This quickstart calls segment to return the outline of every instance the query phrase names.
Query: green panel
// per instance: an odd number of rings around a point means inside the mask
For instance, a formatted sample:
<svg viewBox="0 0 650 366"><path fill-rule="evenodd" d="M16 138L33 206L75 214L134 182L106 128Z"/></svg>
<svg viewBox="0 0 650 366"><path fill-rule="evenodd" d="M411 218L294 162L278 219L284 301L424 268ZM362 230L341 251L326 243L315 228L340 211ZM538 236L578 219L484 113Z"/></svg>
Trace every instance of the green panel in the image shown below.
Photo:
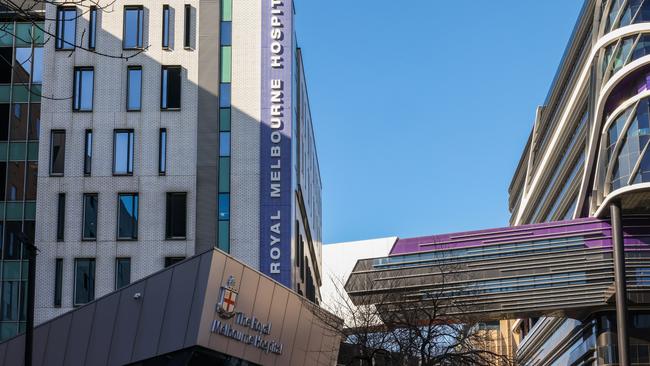
<svg viewBox="0 0 650 366"><path fill-rule="evenodd" d="M40 84L32 84L31 89L31 102L33 103L37 103L41 101L42 89L42 85Z"/></svg>
<svg viewBox="0 0 650 366"><path fill-rule="evenodd" d="M38 45L42 45L44 42L44 33L43 29L44 25L43 23L35 23L35 27L33 28L34 36L35 43Z"/></svg>
<svg viewBox="0 0 650 366"><path fill-rule="evenodd" d="M230 248L229 237L229 221L218 221L218 248L225 252L229 252Z"/></svg>
<svg viewBox="0 0 650 366"><path fill-rule="evenodd" d="M28 88L27 85L19 84L21 85L14 85L12 98L14 103L25 103L29 101L29 95L30 93Z"/></svg>
<svg viewBox="0 0 650 366"><path fill-rule="evenodd" d="M229 108L221 108L220 111L219 123L220 127L220 132L225 132L230 131L231 127L231 109Z"/></svg>
<svg viewBox="0 0 650 366"><path fill-rule="evenodd" d="M36 212L36 202L25 202L25 220L35 220Z"/></svg>
<svg viewBox="0 0 650 366"><path fill-rule="evenodd" d="M0 142L0 161L6 161L7 157L8 142Z"/></svg>
<svg viewBox="0 0 650 366"><path fill-rule="evenodd" d="M16 322L0 322L0 341L3 341L8 339L16 335L18 330L18 323Z"/></svg>
<svg viewBox="0 0 650 366"><path fill-rule="evenodd" d="M16 46L31 46L32 40L32 23L17 23L16 28Z"/></svg>
<svg viewBox="0 0 650 366"><path fill-rule="evenodd" d="M38 151L39 143L37 142L32 142L28 143L28 155L27 159L30 161L37 161L38 159ZM1 156L0 159L2 159Z"/></svg>
<svg viewBox="0 0 650 366"><path fill-rule="evenodd" d="M219 163L219 193L226 193L230 192L230 169L231 171L230 157L221 157Z"/></svg>
<svg viewBox="0 0 650 366"><path fill-rule="evenodd" d="M0 22L0 46L13 46L13 23Z"/></svg>
<svg viewBox="0 0 650 366"><path fill-rule="evenodd" d="M6 213L6 220L22 220L23 216L23 202L7 202L6 205L7 206Z"/></svg>
<svg viewBox="0 0 650 366"><path fill-rule="evenodd" d="M24 142L11 142L10 144L9 159L11 161L24 161L26 157L27 144Z"/></svg>
<svg viewBox="0 0 650 366"><path fill-rule="evenodd" d="M230 83L232 78L231 79L232 69L232 46L222 46L221 49L221 83Z"/></svg>
<svg viewBox="0 0 650 366"><path fill-rule="evenodd" d="M0 85L0 103L8 103L10 102L11 94L11 86L9 85Z"/></svg>
<svg viewBox="0 0 650 366"><path fill-rule="evenodd" d="M3 270L2 272L3 280L19 280L21 277L21 261L8 260L3 262Z"/></svg>
<svg viewBox="0 0 650 366"><path fill-rule="evenodd" d="M232 0L221 0L221 20L224 21L232 21Z"/></svg>
<svg viewBox="0 0 650 366"><path fill-rule="evenodd" d="M29 261L26 260L22 262L22 278L23 280L27 280L28 278L29 265Z"/></svg>

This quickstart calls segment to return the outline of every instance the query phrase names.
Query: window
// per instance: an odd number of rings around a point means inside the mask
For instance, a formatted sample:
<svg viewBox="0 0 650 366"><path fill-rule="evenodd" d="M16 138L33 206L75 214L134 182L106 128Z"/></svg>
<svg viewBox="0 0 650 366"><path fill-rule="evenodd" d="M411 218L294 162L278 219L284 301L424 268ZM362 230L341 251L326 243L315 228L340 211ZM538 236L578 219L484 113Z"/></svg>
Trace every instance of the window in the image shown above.
<svg viewBox="0 0 650 366"><path fill-rule="evenodd" d="M166 160L167 150L166 152L167 144L167 132L165 128L160 129L159 144L159 175L166 175Z"/></svg>
<svg viewBox="0 0 650 366"><path fill-rule="evenodd" d="M83 221L82 240L97 240L97 228L98 206L98 194L84 194L83 199Z"/></svg>
<svg viewBox="0 0 650 366"><path fill-rule="evenodd" d="M60 7L57 9L56 24L56 49L67 50L72 50L75 48L76 36L76 24L77 12L75 7Z"/></svg>
<svg viewBox="0 0 650 366"><path fill-rule="evenodd" d="M184 8L184 47L186 48L190 48L191 46L191 27L192 29L191 19L192 15L191 6L192 5L186 4Z"/></svg>
<svg viewBox="0 0 650 366"><path fill-rule="evenodd" d="M115 289L117 290L129 284L130 284L131 266L131 258L117 258L116 261L115 284Z"/></svg>
<svg viewBox="0 0 650 366"><path fill-rule="evenodd" d="M228 193L222 194L219 194L218 204L219 206L219 220L228 220L231 218L229 217L230 211L230 196Z"/></svg>
<svg viewBox="0 0 650 366"><path fill-rule="evenodd" d="M169 5L165 4L164 6L163 4L162 33L162 47L166 49L170 48L170 9Z"/></svg>
<svg viewBox="0 0 650 366"><path fill-rule="evenodd" d="M80 259L75 259L74 282L74 306L82 305L91 301L94 300L95 284L95 259Z"/></svg>
<svg viewBox="0 0 650 366"><path fill-rule="evenodd" d="M114 133L114 149L113 153L114 157L113 172L114 175L131 175L133 172L133 156L134 134L133 130L116 130Z"/></svg>
<svg viewBox="0 0 650 366"><path fill-rule="evenodd" d="M186 205L187 201L187 193L167 193L166 210L166 239L185 239L186 235L187 209Z"/></svg>
<svg viewBox="0 0 650 366"><path fill-rule="evenodd" d="M96 41L97 19L97 7L92 5L89 9L89 23L88 46L89 49L94 50L96 46Z"/></svg>
<svg viewBox="0 0 650 366"><path fill-rule="evenodd" d="M65 193L59 193L58 197L57 216L57 241L61 242L64 241L65 221L65 205L66 197Z"/></svg>
<svg viewBox="0 0 650 366"><path fill-rule="evenodd" d="M118 200L118 217L117 240L137 240L138 222L138 193L120 193Z"/></svg>
<svg viewBox="0 0 650 366"><path fill-rule="evenodd" d="M220 132L220 143L219 141L220 156L225 157L231 156L230 155L230 143L231 141L230 136L230 132Z"/></svg>
<svg viewBox="0 0 650 366"><path fill-rule="evenodd" d="M92 130L88 129L85 133L84 162L84 175L88 176L91 175L92 164L93 134Z"/></svg>
<svg viewBox="0 0 650 366"><path fill-rule="evenodd" d="M64 176L65 154L65 130L51 130L50 153L50 175L55 176Z"/></svg>
<svg viewBox="0 0 650 366"><path fill-rule="evenodd" d="M186 258L184 257L165 257L165 268L166 268L182 261Z"/></svg>
<svg viewBox="0 0 650 366"><path fill-rule="evenodd" d="M61 306L62 296L62 288L63 266L63 258L56 258L55 267L55 275L54 298L54 306L59 307Z"/></svg>
<svg viewBox="0 0 650 366"><path fill-rule="evenodd" d="M161 104L161 109L165 110L172 109L180 109L181 93L181 66L162 66Z"/></svg>
<svg viewBox="0 0 650 366"><path fill-rule="evenodd" d="M129 66L127 69L127 111L141 111L142 78L142 66Z"/></svg>
<svg viewBox="0 0 650 366"><path fill-rule="evenodd" d="M74 74L73 104L73 111L92 111L93 107L93 103L94 71L93 67L75 67Z"/></svg>
<svg viewBox="0 0 650 366"><path fill-rule="evenodd" d="M126 6L124 9L123 48L126 49L143 49L144 16L144 11L142 6Z"/></svg>

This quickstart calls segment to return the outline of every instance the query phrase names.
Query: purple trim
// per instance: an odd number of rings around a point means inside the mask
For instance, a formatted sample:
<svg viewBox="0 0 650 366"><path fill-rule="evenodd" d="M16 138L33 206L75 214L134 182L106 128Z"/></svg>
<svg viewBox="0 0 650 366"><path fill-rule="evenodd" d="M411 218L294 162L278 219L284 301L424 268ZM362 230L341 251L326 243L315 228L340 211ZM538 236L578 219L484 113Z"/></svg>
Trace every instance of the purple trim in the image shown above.
<svg viewBox="0 0 650 366"><path fill-rule="evenodd" d="M260 271L286 286L292 289L292 252L292 174L292 97L294 54L293 41L293 8L291 0L279 1L263 0L262 5L261 96L260 177Z"/></svg>
<svg viewBox="0 0 650 366"><path fill-rule="evenodd" d="M420 237L400 239L396 242L391 250L390 255L395 255L451 249L473 247L491 244L508 243L523 241L551 239L569 236L583 236L586 241L586 246L590 248L603 247L612 247L610 221L593 218L584 218L575 220L490 229ZM629 218L624 220L625 234L625 246L634 250L650 250L650 220L646 218Z"/></svg>

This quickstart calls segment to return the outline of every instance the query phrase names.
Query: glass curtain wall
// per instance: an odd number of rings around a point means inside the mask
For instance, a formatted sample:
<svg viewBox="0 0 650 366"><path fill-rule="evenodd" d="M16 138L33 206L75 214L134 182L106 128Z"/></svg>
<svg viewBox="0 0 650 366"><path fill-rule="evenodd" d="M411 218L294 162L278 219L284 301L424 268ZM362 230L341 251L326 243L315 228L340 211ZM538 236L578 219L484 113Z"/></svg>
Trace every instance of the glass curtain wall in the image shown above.
<svg viewBox="0 0 650 366"><path fill-rule="evenodd" d="M33 240L35 227L36 185L38 165L38 140L40 124L42 72L43 62L43 25L14 21L0 23L0 249L0 341L4 340L24 331L26 318L26 293L28 266L27 256L17 238L18 233L23 232Z"/></svg>
<svg viewBox="0 0 650 366"><path fill-rule="evenodd" d="M230 202L231 140L231 97L232 63L232 0L221 0L220 45L220 63L221 67L220 74L220 105L219 128L219 160L218 183L218 228L217 247L229 253L230 249L230 210L231 206Z"/></svg>

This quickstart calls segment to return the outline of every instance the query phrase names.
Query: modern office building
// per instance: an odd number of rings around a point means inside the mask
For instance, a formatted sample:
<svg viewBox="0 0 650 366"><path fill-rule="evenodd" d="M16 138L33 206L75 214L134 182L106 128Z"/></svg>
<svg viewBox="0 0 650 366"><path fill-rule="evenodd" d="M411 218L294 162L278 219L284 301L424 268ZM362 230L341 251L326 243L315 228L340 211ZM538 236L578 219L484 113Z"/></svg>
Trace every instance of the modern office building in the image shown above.
<svg viewBox="0 0 650 366"><path fill-rule="evenodd" d="M26 22L16 18L14 14L5 12L0 7L0 249L0 340L24 330L26 317L24 303L28 268L27 259L17 235L22 232L33 239L35 232L39 135L42 101L40 97L43 80L43 50L44 37L42 29L42 22Z"/></svg>
<svg viewBox="0 0 650 366"><path fill-rule="evenodd" d="M2 72L4 114L14 116L0 169L7 172L6 204L2 205L5 218L5 243L12 238L12 230L34 231L35 242L40 250L37 262L36 323L42 323L195 254L217 247L318 304L321 268L321 183L303 61L294 30L294 9L292 1L120 0L103 2L81 1L47 3L40 28L47 34L32 45L1 38L10 59L33 48L43 66L32 71L28 76ZM8 337L21 330L25 269L21 270L21 255L4 245L4 259L12 260L3 272L3 300L2 337ZM19 83L42 83L42 100L24 92ZM37 195L33 188L38 163Z"/></svg>
<svg viewBox="0 0 650 366"><path fill-rule="evenodd" d="M437 261L471 253L473 258L463 258L462 264L470 267L469 278L476 286L462 296L476 296L475 291L481 291L480 299L493 299L480 307L487 318L519 318L510 330L523 338L517 348L517 360L524 365L564 365L649 364L650 320L647 295L650 278L649 248L650 182L650 3L633 0L586 0L546 100L537 110L533 128L509 188L512 228L432 237L400 240L388 257L382 260L359 262L355 271L366 277L376 272L396 274L408 267L409 272L427 271L423 268L414 269L410 261L426 265ZM362 290L364 279L358 277L360 289L349 283L351 292ZM479 281L479 268L487 278ZM430 278L422 281L428 286L432 284Z"/></svg>

